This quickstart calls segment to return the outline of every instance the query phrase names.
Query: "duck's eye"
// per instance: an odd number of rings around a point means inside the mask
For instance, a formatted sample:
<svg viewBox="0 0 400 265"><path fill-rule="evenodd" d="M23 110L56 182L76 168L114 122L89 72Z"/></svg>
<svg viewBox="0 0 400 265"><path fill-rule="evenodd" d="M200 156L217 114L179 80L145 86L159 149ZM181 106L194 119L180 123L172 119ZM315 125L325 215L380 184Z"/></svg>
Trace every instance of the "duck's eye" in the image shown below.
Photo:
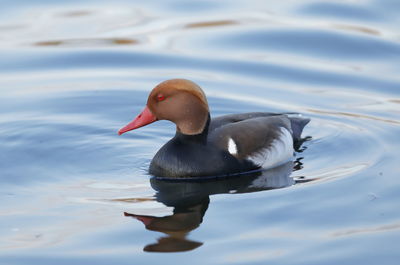
<svg viewBox="0 0 400 265"><path fill-rule="evenodd" d="M163 101L165 98L166 97L162 94L158 94L157 96L157 100L159 101Z"/></svg>

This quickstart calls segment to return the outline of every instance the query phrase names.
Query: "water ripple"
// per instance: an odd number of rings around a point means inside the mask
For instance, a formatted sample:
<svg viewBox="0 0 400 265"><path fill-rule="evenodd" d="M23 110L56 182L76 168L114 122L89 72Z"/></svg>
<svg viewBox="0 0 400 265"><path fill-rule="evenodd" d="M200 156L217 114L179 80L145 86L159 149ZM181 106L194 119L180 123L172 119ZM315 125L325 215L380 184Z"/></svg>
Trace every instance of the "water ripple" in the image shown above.
<svg viewBox="0 0 400 265"><path fill-rule="evenodd" d="M163 263L183 263L188 256L193 264L263 263L284 264L356 264L371 263L398 264L399 218L398 210L400 180L397 175L400 127L399 110L400 69L399 18L400 2L391 0L353 1L228 1L115 1L112 5L106 1L6 1L2 2L0 18L0 141L0 198L2 202L0 209L1 248L0 263L13 264L95 263L100 264L160 263L160 257L142 251L192 251L188 254L163 256ZM296 154L295 171L290 175L293 164L287 164L282 177L273 170L262 178L258 176L191 184L164 183L150 178L147 171L151 158L160 147L174 135L175 126L167 121L155 123L121 137L115 132L143 108L150 88L161 81L177 77L189 78L200 84L207 94L213 116L250 111L296 111L312 119L303 132L307 139Z"/></svg>

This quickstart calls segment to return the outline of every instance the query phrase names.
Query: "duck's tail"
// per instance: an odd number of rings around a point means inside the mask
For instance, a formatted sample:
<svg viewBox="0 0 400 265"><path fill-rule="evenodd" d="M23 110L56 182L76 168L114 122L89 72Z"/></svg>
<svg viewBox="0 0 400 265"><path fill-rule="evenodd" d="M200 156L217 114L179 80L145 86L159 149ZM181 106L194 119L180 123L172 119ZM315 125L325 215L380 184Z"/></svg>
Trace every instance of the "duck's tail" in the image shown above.
<svg viewBox="0 0 400 265"><path fill-rule="evenodd" d="M310 121L310 119L308 118L302 118L301 115L296 115L298 116L294 117L289 116L289 117L291 124L292 132L294 141L297 142L301 141L302 140L301 135L304 128Z"/></svg>

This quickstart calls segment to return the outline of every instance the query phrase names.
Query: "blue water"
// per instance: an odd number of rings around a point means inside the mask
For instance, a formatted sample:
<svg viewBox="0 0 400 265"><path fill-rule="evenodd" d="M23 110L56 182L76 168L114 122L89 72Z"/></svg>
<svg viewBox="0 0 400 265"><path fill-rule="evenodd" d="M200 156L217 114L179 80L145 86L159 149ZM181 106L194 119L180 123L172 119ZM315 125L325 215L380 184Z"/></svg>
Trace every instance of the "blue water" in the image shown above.
<svg viewBox="0 0 400 265"><path fill-rule="evenodd" d="M391 0L369 1L175 1L40 1L0 1L0 26L0 264L187 264L398 264L400 236L400 180L399 176L400 124L400 16L400 2ZM158 83L169 78L187 78L199 84L208 96L212 116L253 111L299 112L312 119L303 136L310 136L297 153L294 162L257 174L200 183L173 183L154 180L146 172L152 156L175 133L173 123L161 121L119 137L116 131L142 110L150 90Z"/></svg>

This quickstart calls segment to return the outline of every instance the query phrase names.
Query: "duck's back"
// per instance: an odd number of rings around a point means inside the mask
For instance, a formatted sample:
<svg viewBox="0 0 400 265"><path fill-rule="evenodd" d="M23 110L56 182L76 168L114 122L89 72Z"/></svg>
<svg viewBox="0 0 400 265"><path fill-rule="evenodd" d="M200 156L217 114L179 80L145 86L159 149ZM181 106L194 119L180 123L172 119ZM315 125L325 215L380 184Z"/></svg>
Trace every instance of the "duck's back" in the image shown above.
<svg viewBox="0 0 400 265"><path fill-rule="evenodd" d="M265 118L266 123L270 122L269 118L278 117L281 121L285 123L288 128L292 131L293 138L295 142L301 140L301 134L305 126L309 123L310 119L306 118L302 118L299 114L295 113L284 113L262 112L249 112L251 113L232 114L219 116L212 119L209 127L209 131L212 132L218 128L222 126L228 125L244 121L248 121L252 120L256 118ZM287 122L288 119L289 125Z"/></svg>

